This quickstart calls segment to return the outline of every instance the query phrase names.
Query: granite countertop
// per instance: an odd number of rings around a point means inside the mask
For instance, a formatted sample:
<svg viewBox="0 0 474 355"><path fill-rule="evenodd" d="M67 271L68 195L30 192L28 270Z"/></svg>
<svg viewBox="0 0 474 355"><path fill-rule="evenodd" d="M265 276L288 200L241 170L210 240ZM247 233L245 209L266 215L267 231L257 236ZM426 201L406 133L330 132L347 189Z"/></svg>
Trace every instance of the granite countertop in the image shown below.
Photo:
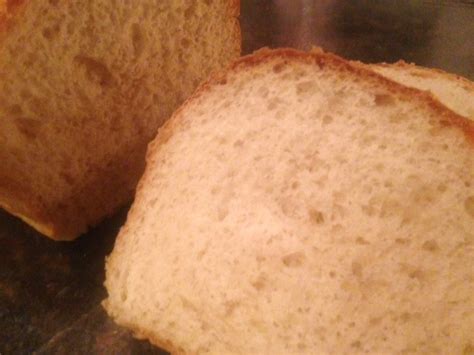
<svg viewBox="0 0 474 355"><path fill-rule="evenodd" d="M74 242L60 243L48 240L14 217L0 210L0 354L67 354L165 354L144 341L135 340L127 331L120 328L108 319L100 304L107 294L103 286L104 274L104 258L112 250L115 237L126 216L127 207L120 212ZM287 0L241 0L241 17L244 55L264 46L309 49L313 44L348 58L371 62L391 62L401 59L422 65L436 67L474 79L474 1L405 1Z"/></svg>

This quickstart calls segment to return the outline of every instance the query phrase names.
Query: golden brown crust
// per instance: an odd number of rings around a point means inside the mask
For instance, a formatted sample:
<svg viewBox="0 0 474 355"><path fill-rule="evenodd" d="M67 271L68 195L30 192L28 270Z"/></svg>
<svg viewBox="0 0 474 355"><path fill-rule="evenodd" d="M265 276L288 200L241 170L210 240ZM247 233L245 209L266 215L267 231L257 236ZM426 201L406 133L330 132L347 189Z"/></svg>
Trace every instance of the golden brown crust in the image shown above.
<svg viewBox="0 0 474 355"><path fill-rule="evenodd" d="M390 80L368 69L363 65L347 61L333 54L325 53L319 49L309 52L303 52L288 48L274 50L263 48L250 55L242 57L229 66L227 70L216 73L199 87L160 129L158 135L149 145L147 153L147 166L161 148L180 127L183 123L180 117L187 108L210 90L211 86L225 84L230 73L239 71L277 59L282 59L284 64L293 61L298 61L316 65L322 68L328 66L340 71L353 73L365 79L383 86L396 95L401 95L404 99L417 100L428 108L437 112L443 125L461 128L474 148L474 123L453 112L440 103L430 94L419 90L406 87ZM119 322L119 324L133 330L137 336L147 338L152 343L174 354L185 353L169 340L160 339L150 332L134 324ZM137 187L136 199L139 200L150 177L150 173L147 168ZM137 218L133 205L126 220ZM124 238L122 229L119 234L117 240Z"/></svg>

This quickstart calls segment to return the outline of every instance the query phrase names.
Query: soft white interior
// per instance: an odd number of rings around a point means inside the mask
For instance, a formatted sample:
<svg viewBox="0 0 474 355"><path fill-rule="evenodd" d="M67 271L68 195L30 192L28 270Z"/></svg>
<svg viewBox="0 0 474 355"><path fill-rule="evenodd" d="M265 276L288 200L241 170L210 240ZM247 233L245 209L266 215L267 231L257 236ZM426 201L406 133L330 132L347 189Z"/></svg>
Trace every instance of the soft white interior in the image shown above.
<svg viewBox="0 0 474 355"><path fill-rule="evenodd" d="M178 350L193 353L289 354L298 353L459 353L474 346L474 148L458 128L440 125L438 115L418 99L393 93L378 83L354 74L295 61L284 66L279 58L229 74L226 84L216 85L174 118L176 126L166 143L153 147L141 189L107 265L108 312L118 321L159 343L172 342Z"/></svg>

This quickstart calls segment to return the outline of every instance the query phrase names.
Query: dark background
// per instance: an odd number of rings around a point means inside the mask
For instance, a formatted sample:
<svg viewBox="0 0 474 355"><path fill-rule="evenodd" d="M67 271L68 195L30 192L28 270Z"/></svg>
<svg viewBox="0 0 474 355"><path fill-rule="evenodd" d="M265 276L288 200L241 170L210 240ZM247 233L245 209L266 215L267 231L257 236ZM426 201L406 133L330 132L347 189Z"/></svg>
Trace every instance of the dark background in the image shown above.
<svg viewBox="0 0 474 355"><path fill-rule="evenodd" d="M125 219L127 207L119 213L73 243L59 243L48 240L17 219L0 210L0 354L27 354L35 352L41 354L164 354L146 342L134 340L128 332L116 326L107 317L99 303L107 295L102 285L104 278L104 257L112 250L115 237ZM243 39L243 53L247 54L261 47L293 47L306 50L315 44L345 57L370 62L392 62L401 59L422 65L436 67L474 79L474 1L399 1L329 0L323 1L301 0L241 0L241 20Z"/></svg>

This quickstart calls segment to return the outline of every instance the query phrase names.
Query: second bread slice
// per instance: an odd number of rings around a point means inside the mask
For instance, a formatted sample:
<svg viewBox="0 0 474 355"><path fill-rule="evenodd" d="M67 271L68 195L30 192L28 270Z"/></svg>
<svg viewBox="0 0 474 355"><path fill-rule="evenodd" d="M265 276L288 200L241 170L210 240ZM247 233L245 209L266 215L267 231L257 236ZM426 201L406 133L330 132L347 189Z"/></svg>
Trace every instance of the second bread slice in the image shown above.
<svg viewBox="0 0 474 355"><path fill-rule="evenodd" d="M433 69L406 63L402 61L392 64L371 64L370 68L380 74L403 85L415 88L428 91L446 106L458 114L468 118L474 120L474 83L463 77L437 69Z"/></svg>

